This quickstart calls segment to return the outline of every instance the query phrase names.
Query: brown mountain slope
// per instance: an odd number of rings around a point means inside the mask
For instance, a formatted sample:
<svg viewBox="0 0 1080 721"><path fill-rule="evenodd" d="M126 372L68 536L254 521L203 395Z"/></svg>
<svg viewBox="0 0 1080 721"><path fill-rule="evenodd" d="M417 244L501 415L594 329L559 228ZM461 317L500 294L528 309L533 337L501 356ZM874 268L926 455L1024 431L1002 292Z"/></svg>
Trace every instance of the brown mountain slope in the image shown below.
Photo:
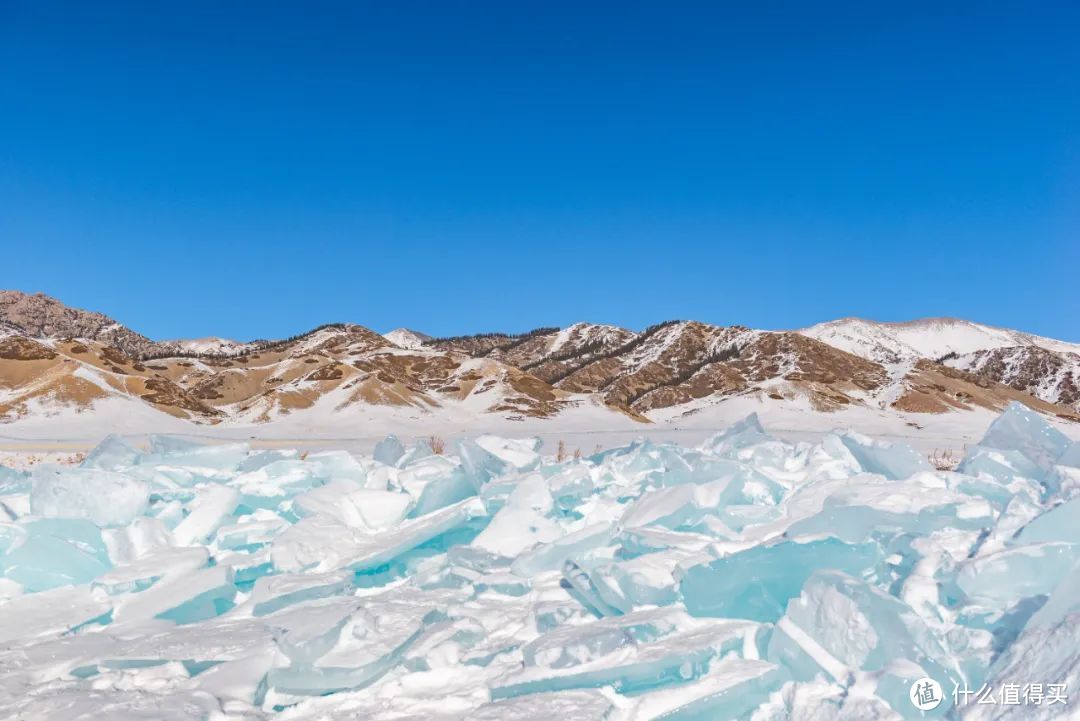
<svg viewBox="0 0 1080 721"><path fill-rule="evenodd" d="M28 294L17 291L0 291L0 327L5 327L32 338L79 338L99 341L116 346L124 352L133 355L154 351L159 347L155 342L129 329L100 313L71 308L44 294Z"/></svg>
<svg viewBox="0 0 1080 721"><path fill-rule="evenodd" d="M1080 354L1052 350L1030 345L981 350L970 354L957 355L943 359L944 365L969 371L982 379L1005 384L1013 388L1051 403L1068 406L1080 412Z"/></svg>
<svg viewBox="0 0 1080 721"><path fill-rule="evenodd" d="M178 343L156 343L99 314L67 308L51 298L4 291L0 335L0 422L70 409L83 411L108 398L143 404L177 417L205 423L266 423L293 414L337 412L349 409L400 408L412 419L437 410L473 417L489 413L511 418L550 418L581 403L602 405L647 423L654 414L689 413L732 396L753 396L769 402L800 402L824 412L857 405L908 412L937 413L980 407L997 409L1016 399L1049 414L1071 419L1078 415L1068 404L1077 395L1073 359L1036 347L992 349L969 358L957 357L945 362L972 367L952 367L927 359L886 366L800 333L759 331L739 326L721 327L695 321L668 321L637 333L612 326L579 323L564 329L543 328L519 335L491 334L431 340L407 349L364 327L352 324L328 324L288 339L234 344L227 353L194 353Z"/></svg>

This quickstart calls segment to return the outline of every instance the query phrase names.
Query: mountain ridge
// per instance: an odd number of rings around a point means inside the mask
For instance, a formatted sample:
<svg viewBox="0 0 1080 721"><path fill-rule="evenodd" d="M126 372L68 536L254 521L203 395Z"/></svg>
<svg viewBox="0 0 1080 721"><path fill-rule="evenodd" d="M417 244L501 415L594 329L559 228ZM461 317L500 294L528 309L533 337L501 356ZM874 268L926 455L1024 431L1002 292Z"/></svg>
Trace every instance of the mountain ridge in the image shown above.
<svg viewBox="0 0 1080 721"><path fill-rule="evenodd" d="M450 418L552 419L588 409L648 424L657 415L685 415L731 398L756 398L771 404L804 404L820 414L856 406L901 413L946 413L977 408L998 409L1014 399L1062 419L1080 420L1080 356L1064 351L1072 344L954 319L931 319L904 324L880 324L858 319L842 319L796 331L770 331L681 320L661 322L638 332L615 326L580 322L564 328L546 327L517 334L491 333L437 339L405 328L382 334L352 323L330 323L285 339L240 343L215 339L155 342L99 313L70 308L47 296L1 291L0 302L0 423L66 412L84 413L111 399L145 405L179 419L204 424L267 424L285 419L362 417L376 423L382 408L419 423L434 415ZM953 354L944 359L933 356L942 348Z"/></svg>

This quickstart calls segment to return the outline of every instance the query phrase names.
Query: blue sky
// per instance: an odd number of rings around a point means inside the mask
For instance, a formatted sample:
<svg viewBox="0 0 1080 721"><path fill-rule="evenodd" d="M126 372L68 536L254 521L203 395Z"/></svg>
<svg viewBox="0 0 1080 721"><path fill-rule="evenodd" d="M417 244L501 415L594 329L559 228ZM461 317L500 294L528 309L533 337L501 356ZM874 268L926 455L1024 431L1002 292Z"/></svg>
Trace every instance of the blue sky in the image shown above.
<svg viewBox="0 0 1080 721"><path fill-rule="evenodd" d="M1080 341L1080 7L1075 3L480 3L52 3L8 0L0 9L0 287L51 293L69 304L100 310L155 338L216 335L244 338L282 336L323 322L351 320L383 331L402 325L437 334L561 325L584 319L638 328L669 317L787 329L849 314L889 321L948 314Z"/></svg>

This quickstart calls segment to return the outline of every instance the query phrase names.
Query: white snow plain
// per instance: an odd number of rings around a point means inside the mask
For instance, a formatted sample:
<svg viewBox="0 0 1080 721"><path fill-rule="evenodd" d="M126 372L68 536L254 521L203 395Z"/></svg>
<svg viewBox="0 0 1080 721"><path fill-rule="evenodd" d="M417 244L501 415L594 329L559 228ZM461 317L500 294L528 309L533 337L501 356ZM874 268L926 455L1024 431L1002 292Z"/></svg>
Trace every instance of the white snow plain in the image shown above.
<svg viewBox="0 0 1080 721"><path fill-rule="evenodd" d="M1013 404L953 471L935 471L919 451L847 430L796 444L775 439L751 415L693 448L645 440L577 459L542 455L539 440L483 436L459 441L444 455L388 437L367 457L340 451L253 450L244 442L209 444L155 435L144 448L112 435L78 467L39 466L28 472L0 467L0 719L121 719L322 719L575 721L989 718L1044 719L1077 718L1080 686L1080 447L1037 414ZM952 689L1002 693L1013 685L1041 689L1018 704L979 704ZM911 697L912 684L926 676L940 683L945 698L933 711L919 711Z"/></svg>

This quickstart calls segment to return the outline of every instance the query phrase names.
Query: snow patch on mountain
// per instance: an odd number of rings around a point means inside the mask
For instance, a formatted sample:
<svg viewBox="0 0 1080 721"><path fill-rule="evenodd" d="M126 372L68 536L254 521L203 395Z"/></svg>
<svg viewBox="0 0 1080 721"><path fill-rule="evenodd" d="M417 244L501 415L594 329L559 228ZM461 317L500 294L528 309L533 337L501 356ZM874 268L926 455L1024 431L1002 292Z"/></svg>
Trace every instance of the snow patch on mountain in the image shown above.
<svg viewBox="0 0 1080 721"><path fill-rule="evenodd" d="M432 336L427 335L407 328L398 328L382 335L385 339L398 346L405 349L420 349L426 341L431 340Z"/></svg>
<svg viewBox="0 0 1080 721"><path fill-rule="evenodd" d="M932 318L906 322L879 322L855 318L846 318L811 326L798 332L858 356L883 363L895 363L919 358L938 359L950 354L962 355L983 350L1017 346L1035 346L1058 352L1080 353L1080 344L1073 344L1013 330L994 327L954 318Z"/></svg>

